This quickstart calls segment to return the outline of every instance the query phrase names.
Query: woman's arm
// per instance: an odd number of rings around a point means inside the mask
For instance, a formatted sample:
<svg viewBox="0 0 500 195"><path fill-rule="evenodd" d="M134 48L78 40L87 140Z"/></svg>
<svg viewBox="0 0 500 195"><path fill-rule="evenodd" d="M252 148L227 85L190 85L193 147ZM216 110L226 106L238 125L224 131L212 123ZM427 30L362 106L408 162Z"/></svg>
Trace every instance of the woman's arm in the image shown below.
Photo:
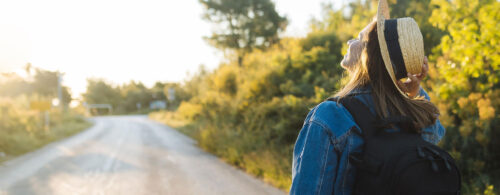
<svg viewBox="0 0 500 195"><path fill-rule="evenodd" d="M303 127L299 134L294 148L292 174L292 185L290 190L290 194L332 194L333 186L336 174L337 160L337 155L331 141L331 136L326 132L330 130L320 123L315 121L308 121Z"/></svg>

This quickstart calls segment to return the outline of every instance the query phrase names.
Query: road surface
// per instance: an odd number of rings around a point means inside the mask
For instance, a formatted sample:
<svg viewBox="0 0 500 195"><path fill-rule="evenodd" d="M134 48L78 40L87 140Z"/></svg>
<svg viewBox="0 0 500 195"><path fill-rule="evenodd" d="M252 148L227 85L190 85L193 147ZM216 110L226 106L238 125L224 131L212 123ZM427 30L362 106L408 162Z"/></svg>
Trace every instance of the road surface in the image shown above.
<svg viewBox="0 0 500 195"><path fill-rule="evenodd" d="M79 134L64 140L53 143L41 149L0 165L0 194L54 194L58 195L79 194L143 194L147 195L160 194L186 195L193 194L217 194L240 195L253 194L257 195L274 194L284 194L284 192L270 186L251 176L224 163L214 156L203 151L196 147L196 142L171 128L150 120L145 116L112 116L93 118L95 125Z"/></svg>

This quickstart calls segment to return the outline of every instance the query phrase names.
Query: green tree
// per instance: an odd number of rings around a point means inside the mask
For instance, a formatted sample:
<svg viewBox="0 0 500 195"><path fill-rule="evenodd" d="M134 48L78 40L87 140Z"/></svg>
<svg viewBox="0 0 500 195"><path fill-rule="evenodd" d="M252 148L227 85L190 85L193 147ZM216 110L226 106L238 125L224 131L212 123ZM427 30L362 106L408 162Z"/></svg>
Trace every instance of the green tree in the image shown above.
<svg viewBox="0 0 500 195"><path fill-rule="evenodd" d="M188 100L201 94L205 92L208 88L209 87L206 87L211 85L209 77L210 73L204 65L200 65L195 73L191 75L188 75L188 77L182 84L182 90L184 93L183 100ZM165 94L168 95L167 91L165 91ZM166 90L166 86L165 89Z"/></svg>
<svg viewBox="0 0 500 195"><path fill-rule="evenodd" d="M191 87L197 88L200 87L200 83L190 83L191 85L186 84L182 85L179 83L164 83L163 93L166 98L167 102L167 109L170 110L176 110L182 101L188 101L192 96L193 91L191 94L187 90ZM195 77L192 79L196 80L199 78ZM196 91L199 89L192 89L190 90ZM174 92L171 95L170 92ZM173 97L173 99L169 98Z"/></svg>
<svg viewBox="0 0 500 195"><path fill-rule="evenodd" d="M117 108L120 104L121 100L120 88L114 87L110 84L101 79L88 79L87 82L87 89L83 96L84 101L90 104L109 104L113 106L113 109Z"/></svg>
<svg viewBox="0 0 500 195"><path fill-rule="evenodd" d="M161 82L156 82L152 88L151 89L152 96L153 100L166 100L166 97L164 92L163 91L165 87L166 84Z"/></svg>
<svg viewBox="0 0 500 195"><path fill-rule="evenodd" d="M249 52L254 48L266 48L273 44L278 42L278 33L285 30L287 23L287 19L276 12L274 3L269 0L254 0L250 1L246 0L198 0L206 9L204 17L207 20L216 24L218 30L213 32L212 36L206 38L213 46L223 49L231 49L237 52L239 65L240 65L244 55Z"/></svg>
<svg viewBox="0 0 500 195"><path fill-rule="evenodd" d="M38 68L32 67L29 63L26 67L26 71L31 79L25 79L14 73L10 74L2 74L3 79L0 80L0 96L16 97L22 95L33 95L35 94L43 98L58 98L58 77L61 73L53 71L49 71ZM67 86L61 86L62 100L62 105L66 106L70 103L72 99L71 95L70 90Z"/></svg>
<svg viewBox="0 0 500 195"><path fill-rule="evenodd" d="M493 0L455 0L451 1L445 0L432 0L431 6L438 8L433 11L429 21L434 25L447 33L436 48L431 58L434 67L430 72L431 79L426 84L432 89L435 103L439 106L441 113L441 119L447 130L443 145L450 150L457 159L464 175L466 192L476 194L482 192L490 184L496 184L496 188L500 187L500 118L497 113L500 109L500 51L500 2Z"/></svg>
<svg viewBox="0 0 500 195"><path fill-rule="evenodd" d="M68 106L71 102L73 99L73 97L72 97L70 88L66 86L61 86L62 88L62 100L61 104L65 106Z"/></svg>
<svg viewBox="0 0 500 195"><path fill-rule="evenodd" d="M33 88L32 88L34 92L43 96L56 96L57 94L58 78L58 72L48 71L36 68L35 71L33 78L34 81L32 82Z"/></svg>
<svg viewBox="0 0 500 195"><path fill-rule="evenodd" d="M427 55L431 54L432 49L440 43L441 37L445 34L444 30L434 26L429 21L432 15L434 8L430 0L394 0L397 1L393 4L391 4L391 17L413 17L418 24L424 39L424 44L425 54Z"/></svg>
<svg viewBox="0 0 500 195"><path fill-rule="evenodd" d="M121 93L123 98L121 101L121 108L123 108L125 112L131 112L136 111L140 109L148 108L149 107L149 103L152 101L153 97L151 91L140 82L136 82L132 81L130 83L126 84L121 87Z"/></svg>

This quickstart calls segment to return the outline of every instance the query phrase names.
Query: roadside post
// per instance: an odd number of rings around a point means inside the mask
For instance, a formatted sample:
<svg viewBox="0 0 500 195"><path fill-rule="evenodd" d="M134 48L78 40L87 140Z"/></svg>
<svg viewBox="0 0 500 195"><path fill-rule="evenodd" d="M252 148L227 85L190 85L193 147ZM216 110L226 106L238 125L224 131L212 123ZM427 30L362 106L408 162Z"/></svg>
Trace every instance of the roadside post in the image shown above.
<svg viewBox="0 0 500 195"><path fill-rule="evenodd" d="M61 111L65 110L65 108L63 102L62 85L63 78L63 74L58 72L57 75L57 79L58 79L57 83L57 87L58 101L59 99L58 104L59 108L60 106Z"/></svg>
<svg viewBox="0 0 500 195"><path fill-rule="evenodd" d="M168 91L168 100L172 101L175 100L175 89L173 88L169 88Z"/></svg>
<svg viewBox="0 0 500 195"><path fill-rule="evenodd" d="M175 99L175 89L171 87L168 89L168 96L167 98L169 103L172 104L172 103Z"/></svg>

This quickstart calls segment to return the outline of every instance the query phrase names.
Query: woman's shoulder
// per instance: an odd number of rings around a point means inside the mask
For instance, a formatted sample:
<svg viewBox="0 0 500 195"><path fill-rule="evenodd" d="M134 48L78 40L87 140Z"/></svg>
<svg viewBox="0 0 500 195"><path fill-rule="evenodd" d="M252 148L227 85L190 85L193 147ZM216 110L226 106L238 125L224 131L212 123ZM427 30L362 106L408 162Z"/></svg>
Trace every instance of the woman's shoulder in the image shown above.
<svg viewBox="0 0 500 195"><path fill-rule="evenodd" d="M344 106L339 103L335 101L323 101L315 106L309 113L306 119L305 123L315 123L330 131L334 136L340 136L345 133L349 130L356 125L351 115Z"/></svg>

